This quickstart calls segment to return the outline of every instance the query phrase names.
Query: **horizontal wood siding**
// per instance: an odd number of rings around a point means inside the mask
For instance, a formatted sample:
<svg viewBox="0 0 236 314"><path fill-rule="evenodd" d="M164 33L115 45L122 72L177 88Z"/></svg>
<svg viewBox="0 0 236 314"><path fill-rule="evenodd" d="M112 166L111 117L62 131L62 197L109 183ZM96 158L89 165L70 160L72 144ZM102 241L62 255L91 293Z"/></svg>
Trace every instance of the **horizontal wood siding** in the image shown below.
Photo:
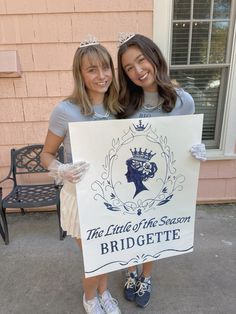
<svg viewBox="0 0 236 314"><path fill-rule="evenodd" d="M7 174L10 161L9 152L12 147L20 147L24 145L36 143L43 143L47 131L49 115L56 104L71 93L73 82L71 70L73 55L80 41L86 38L88 34L94 34L110 51L116 65L117 37L119 32L126 31L131 31L152 37L153 25L153 0L101 0L97 1L91 0L39 0L35 1L29 0L0 0L0 50L16 50L19 56L22 70L22 78L0 78L0 122L1 126L0 149L0 180ZM201 165L201 171L198 194L198 201L203 202L230 201L236 199L236 161L209 161ZM9 191L10 185L4 184L4 195ZM30 176L26 181L34 182Z"/></svg>

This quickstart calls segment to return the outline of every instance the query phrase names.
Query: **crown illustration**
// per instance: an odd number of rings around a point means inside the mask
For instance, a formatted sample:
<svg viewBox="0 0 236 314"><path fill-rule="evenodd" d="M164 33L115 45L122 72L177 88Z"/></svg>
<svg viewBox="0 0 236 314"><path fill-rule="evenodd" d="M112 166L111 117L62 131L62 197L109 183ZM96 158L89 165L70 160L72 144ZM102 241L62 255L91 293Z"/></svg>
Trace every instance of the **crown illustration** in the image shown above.
<svg viewBox="0 0 236 314"><path fill-rule="evenodd" d="M134 127L136 131L144 131L148 125L148 122L146 125L142 124L142 120L139 120L139 124L135 125L133 124Z"/></svg>
<svg viewBox="0 0 236 314"><path fill-rule="evenodd" d="M96 38L96 37L93 36L89 34L87 38L88 39L86 39L80 43L79 47L82 48L89 46L95 45L99 45L100 44Z"/></svg>
<svg viewBox="0 0 236 314"><path fill-rule="evenodd" d="M138 161L150 161L153 156L157 154L156 153L152 153L152 151L149 152L148 153L146 148L143 152L141 148L137 149L135 148L132 150L131 148L130 150L132 154L133 158L134 159Z"/></svg>
<svg viewBox="0 0 236 314"><path fill-rule="evenodd" d="M129 32L120 32L118 36L118 48L126 42L128 41L135 36L135 33Z"/></svg>

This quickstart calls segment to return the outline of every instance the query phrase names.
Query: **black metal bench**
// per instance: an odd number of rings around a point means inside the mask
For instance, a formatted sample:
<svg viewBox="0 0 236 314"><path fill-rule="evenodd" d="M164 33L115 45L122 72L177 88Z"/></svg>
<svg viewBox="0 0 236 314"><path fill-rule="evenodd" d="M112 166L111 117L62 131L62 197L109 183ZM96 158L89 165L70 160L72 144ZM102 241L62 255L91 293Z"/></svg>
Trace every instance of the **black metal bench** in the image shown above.
<svg viewBox="0 0 236 314"><path fill-rule="evenodd" d="M8 236L8 227L6 219L5 211L2 211L1 208L1 204L0 206L0 233L5 243L8 244L8 242L6 238L6 233ZM2 201L2 187L0 187L0 204Z"/></svg>
<svg viewBox="0 0 236 314"><path fill-rule="evenodd" d="M7 180L13 180L13 188L11 192L0 201L0 214L2 221L2 226L0 223L0 232L6 244L9 244L9 236L6 215L6 208L20 208L22 213L25 214L24 208L35 208L55 205L57 212L59 224L59 229L60 241L65 237L66 233L62 230L60 222L60 192L61 186L57 185L54 183L24 184L19 184L18 176L22 175L45 173L49 171L43 167L40 162L40 155L43 148L43 144L35 144L37 145L26 146L19 149L11 149L11 164L8 176L0 182L1 183ZM64 162L64 152L63 147L60 147L57 153L57 158L60 162Z"/></svg>

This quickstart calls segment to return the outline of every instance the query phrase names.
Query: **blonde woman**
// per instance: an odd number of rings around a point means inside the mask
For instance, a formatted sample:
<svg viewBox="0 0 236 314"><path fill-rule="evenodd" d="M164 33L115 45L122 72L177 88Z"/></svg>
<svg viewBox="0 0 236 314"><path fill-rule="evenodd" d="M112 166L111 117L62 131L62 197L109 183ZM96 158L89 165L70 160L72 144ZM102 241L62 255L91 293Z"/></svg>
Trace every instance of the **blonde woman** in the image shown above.
<svg viewBox="0 0 236 314"><path fill-rule="evenodd" d="M63 230L67 231L67 234L75 238L82 251L81 244L78 213L75 192L75 183L79 182L85 174L89 166L84 160L77 163L72 163L72 159L68 126L69 122L89 121L105 119L111 119L120 111L120 107L118 103L118 92L112 59L105 47L98 43L96 39L91 37L81 44L74 55L73 67L74 87L73 94L57 105L52 113L50 119L48 132L41 158L43 165L49 169L51 175L57 180L63 181L64 185L61 192L61 222ZM84 290L83 303L86 313L97 314L101 313L119 314L120 311L116 300L112 298L107 286L107 274L83 279L83 286ZM66 163L62 164L55 160L55 154L62 142L64 146L66 157ZM86 136L83 134L78 134L78 136Z"/></svg>

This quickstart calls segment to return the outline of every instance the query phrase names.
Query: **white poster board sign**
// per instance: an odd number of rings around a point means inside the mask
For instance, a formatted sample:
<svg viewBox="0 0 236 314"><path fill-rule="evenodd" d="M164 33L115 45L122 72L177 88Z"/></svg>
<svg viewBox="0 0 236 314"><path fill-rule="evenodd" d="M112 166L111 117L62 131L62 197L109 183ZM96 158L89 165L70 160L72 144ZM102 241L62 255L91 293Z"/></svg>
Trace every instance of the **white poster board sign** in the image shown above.
<svg viewBox="0 0 236 314"><path fill-rule="evenodd" d="M69 123L73 161L84 160L90 163L90 167L84 179L76 185L82 239L85 276L89 277L149 261L187 253L193 251L195 212L197 188L200 162L193 158L189 150L192 145L201 142L203 115L180 116L121 120L116 120Z"/></svg>

